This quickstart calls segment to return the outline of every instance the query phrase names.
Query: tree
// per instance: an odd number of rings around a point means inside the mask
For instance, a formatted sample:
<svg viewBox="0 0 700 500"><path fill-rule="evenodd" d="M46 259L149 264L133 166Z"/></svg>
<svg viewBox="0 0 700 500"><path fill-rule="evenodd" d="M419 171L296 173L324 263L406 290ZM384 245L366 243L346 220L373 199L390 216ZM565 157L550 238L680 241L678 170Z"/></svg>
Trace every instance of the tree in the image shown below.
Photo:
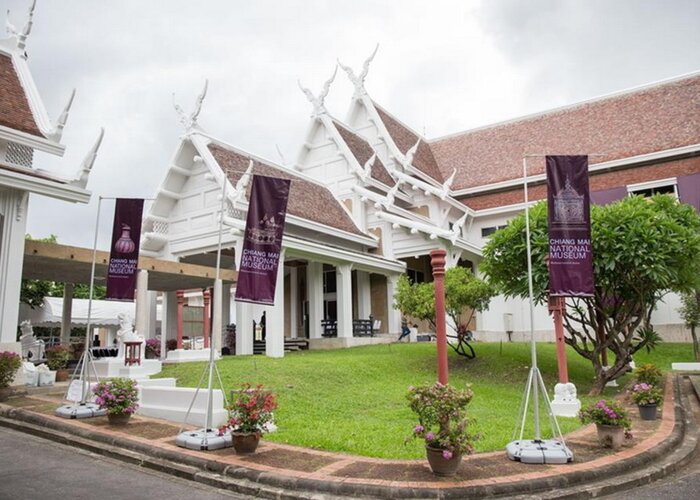
<svg viewBox="0 0 700 500"><path fill-rule="evenodd" d="M564 321L567 334L565 340L576 352L592 362L597 377L590 394L599 394L608 381L616 379L630 370L629 363L633 354L643 348L651 348L660 340L649 324L649 318L656 304L664 294L672 291L682 293L696 288L700 279L700 218L691 206L678 203L674 198L660 194L651 198L629 197L611 205L591 207L591 223L595 293L593 298L568 298ZM527 298L528 291L524 213L511 221L506 228L496 232L485 247L481 268L492 284L505 296ZM534 298L538 304L547 300L548 276L545 257L548 253L547 212L546 202L541 202L530 209L530 218ZM615 354L615 362L607 371L603 368L608 349Z"/></svg>
<svg viewBox="0 0 700 500"><path fill-rule="evenodd" d="M457 327L460 323L460 316L469 308L470 314L467 324L471 321L474 313L485 310L494 294L493 288L486 282L474 276L469 269L462 267L455 267L447 270L445 274L445 305L447 313ZM396 307L404 314L419 320L427 320L435 328L435 292L433 283L411 283L406 275L399 278L394 298Z"/></svg>
<svg viewBox="0 0 700 500"><path fill-rule="evenodd" d="M698 339L696 333L696 329L700 324L700 289L696 289L696 290L683 294L681 298L682 300L682 307L678 310L686 326L690 329L693 342L694 359L700 362L700 347L698 343Z"/></svg>

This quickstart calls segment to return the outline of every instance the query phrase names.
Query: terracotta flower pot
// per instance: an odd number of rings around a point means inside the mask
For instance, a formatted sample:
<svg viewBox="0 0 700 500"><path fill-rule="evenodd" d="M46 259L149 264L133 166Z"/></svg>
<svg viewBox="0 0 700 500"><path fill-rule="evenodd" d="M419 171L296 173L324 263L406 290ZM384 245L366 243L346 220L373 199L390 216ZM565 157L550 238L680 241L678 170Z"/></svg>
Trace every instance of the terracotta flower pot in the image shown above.
<svg viewBox="0 0 700 500"><path fill-rule="evenodd" d="M656 419L657 415L657 404L651 405L638 405L639 413L642 420L652 421Z"/></svg>
<svg viewBox="0 0 700 500"><path fill-rule="evenodd" d="M621 426L617 426L600 424L596 424L599 442L601 446L611 448L615 450L619 449L622 445L625 435L624 428Z"/></svg>
<svg viewBox="0 0 700 500"><path fill-rule="evenodd" d="M433 473L439 476L454 476L461 462L462 455L455 452L450 459L446 459L443 455L444 450L437 448L426 446L427 459Z"/></svg>
<svg viewBox="0 0 700 500"><path fill-rule="evenodd" d="M249 433L237 432L231 432L233 446L237 454L250 454L254 453L258 446L260 439L260 432Z"/></svg>
<svg viewBox="0 0 700 500"><path fill-rule="evenodd" d="M56 370L56 382L63 382L68 380L70 374L70 370L66 368L64 368Z"/></svg>
<svg viewBox="0 0 700 500"><path fill-rule="evenodd" d="M122 413L120 414L107 414L109 424L115 426L123 426L127 425L130 419L131 415L130 413Z"/></svg>

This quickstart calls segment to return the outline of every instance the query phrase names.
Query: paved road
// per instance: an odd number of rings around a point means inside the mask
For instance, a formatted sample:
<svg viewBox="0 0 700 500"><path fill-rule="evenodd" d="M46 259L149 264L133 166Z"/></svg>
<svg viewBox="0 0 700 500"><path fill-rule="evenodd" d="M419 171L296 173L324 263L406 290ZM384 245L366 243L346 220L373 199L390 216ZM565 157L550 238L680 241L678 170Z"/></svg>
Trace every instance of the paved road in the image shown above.
<svg viewBox="0 0 700 500"><path fill-rule="evenodd" d="M225 492L193 482L115 461L84 451L0 427L0 499L17 500L57 499L74 500L114 499L155 500L225 500L250 498Z"/></svg>

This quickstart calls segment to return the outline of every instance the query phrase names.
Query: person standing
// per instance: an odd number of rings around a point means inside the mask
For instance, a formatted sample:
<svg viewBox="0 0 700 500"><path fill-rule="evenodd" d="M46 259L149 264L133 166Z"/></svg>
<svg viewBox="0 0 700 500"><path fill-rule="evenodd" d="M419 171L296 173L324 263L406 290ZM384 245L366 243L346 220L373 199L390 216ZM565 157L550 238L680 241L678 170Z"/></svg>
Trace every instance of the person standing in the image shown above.
<svg viewBox="0 0 700 500"><path fill-rule="evenodd" d="M398 339L399 343L404 337L406 337L410 334L410 330L408 326L408 320L406 316L402 316L401 323L401 334L399 338Z"/></svg>

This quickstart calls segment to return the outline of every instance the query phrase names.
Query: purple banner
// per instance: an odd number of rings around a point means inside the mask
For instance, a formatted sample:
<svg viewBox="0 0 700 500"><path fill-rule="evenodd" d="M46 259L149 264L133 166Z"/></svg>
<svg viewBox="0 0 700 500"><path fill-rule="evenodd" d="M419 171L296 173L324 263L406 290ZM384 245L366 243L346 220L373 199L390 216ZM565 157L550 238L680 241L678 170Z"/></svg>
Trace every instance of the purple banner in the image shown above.
<svg viewBox="0 0 700 500"><path fill-rule="evenodd" d="M620 200L627 196L627 188L624 186L604 190L594 191L590 193L590 200L592 204L603 206Z"/></svg>
<svg viewBox="0 0 700 500"><path fill-rule="evenodd" d="M550 296L591 296L594 292L592 264L592 252L590 230L590 206L588 176L588 156L546 156L546 164L548 195L549 262Z"/></svg>
<svg viewBox="0 0 700 500"><path fill-rule="evenodd" d="M692 175L677 177L679 201L689 204L695 207L700 214L700 172Z"/></svg>
<svg viewBox="0 0 700 500"><path fill-rule="evenodd" d="M144 199L117 199L116 201L107 277L107 285L106 300L133 301L136 285L136 278L139 254L143 204Z"/></svg>
<svg viewBox="0 0 700 500"><path fill-rule="evenodd" d="M290 185L291 180L254 175L245 230L245 238L240 263L235 300L273 306L277 277Z"/></svg>

